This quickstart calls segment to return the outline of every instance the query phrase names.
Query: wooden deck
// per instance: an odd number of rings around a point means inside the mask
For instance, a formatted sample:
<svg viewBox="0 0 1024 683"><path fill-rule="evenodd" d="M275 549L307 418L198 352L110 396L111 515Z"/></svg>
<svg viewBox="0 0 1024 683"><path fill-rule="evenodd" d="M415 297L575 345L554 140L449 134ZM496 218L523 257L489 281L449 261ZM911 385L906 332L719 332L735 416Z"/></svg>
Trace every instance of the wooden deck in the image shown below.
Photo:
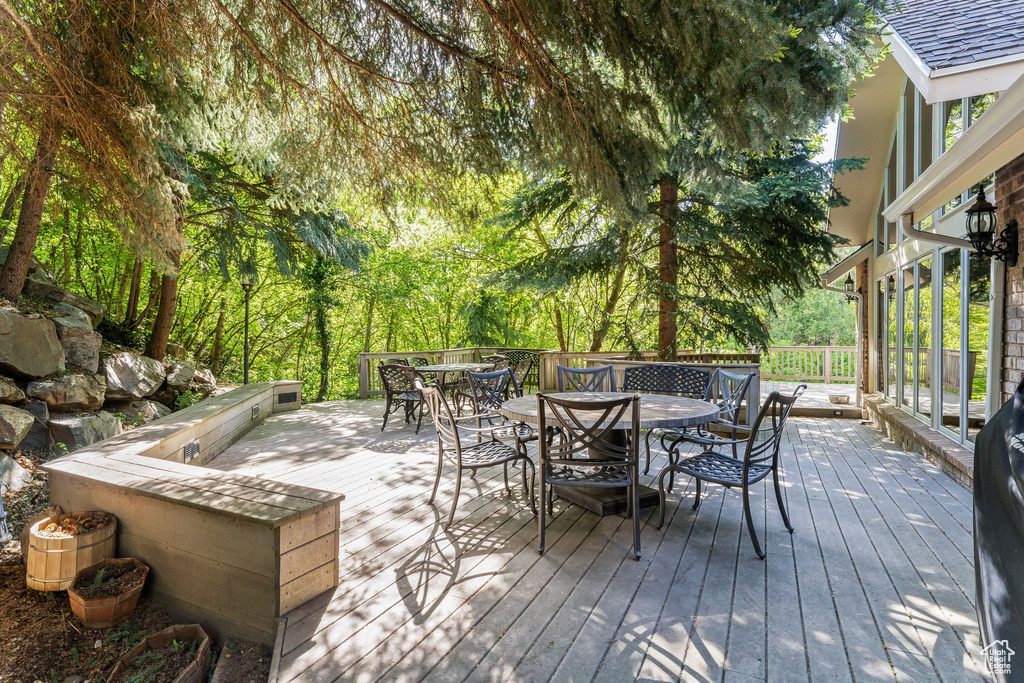
<svg viewBox="0 0 1024 683"><path fill-rule="evenodd" d="M542 558L536 551L537 523L524 504L521 484L511 498L503 493L500 471L482 471L475 483L467 479L453 529L443 530L452 491L452 473L446 470L436 507L426 504L437 457L430 426L417 435L400 421L381 434L377 400L320 404L269 418L209 465L345 493L341 514L341 586L287 614L280 681L637 680L739 681L752 680L842 680L959 681L983 680L974 602L971 494L919 456L898 451L872 428L850 420L793 419L784 454L785 492L796 533L786 533L769 490L758 488L753 498L757 530L766 539L767 561L756 559L743 525L739 494L712 486L698 512L691 511L692 487L684 481L668 499L668 523L656 531L656 507L643 511L643 560L630 558L631 530L623 516L600 518L559 501L548 531L548 551ZM659 453L651 475L664 460Z"/></svg>

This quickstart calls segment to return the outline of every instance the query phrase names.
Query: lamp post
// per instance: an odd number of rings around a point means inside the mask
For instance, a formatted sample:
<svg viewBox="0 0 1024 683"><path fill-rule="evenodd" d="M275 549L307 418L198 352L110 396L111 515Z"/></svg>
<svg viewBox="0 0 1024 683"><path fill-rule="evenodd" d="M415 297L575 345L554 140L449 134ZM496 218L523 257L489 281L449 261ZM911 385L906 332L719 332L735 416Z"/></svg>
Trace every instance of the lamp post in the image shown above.
<svg viewBox="0 0 1024 683"><path fill-rule="evenodd" d="M1005 262L1011 267L1017 265L1018 253L1018 223L1012 219L997 236L996 206L987 201L983 186L979 185L975 202L966 212L967 218L967 237L978 254L985 257L992 257Z"/></svg>
<svg viewBox="0 0 1024 683"><path fill-rule="evenodd" d="M244 293L245 308L244 327L243 381L245 385L249 383L249 326L250 294L256 282L256 273L252 270L246 269L240 275L240 284Z"/></svg>

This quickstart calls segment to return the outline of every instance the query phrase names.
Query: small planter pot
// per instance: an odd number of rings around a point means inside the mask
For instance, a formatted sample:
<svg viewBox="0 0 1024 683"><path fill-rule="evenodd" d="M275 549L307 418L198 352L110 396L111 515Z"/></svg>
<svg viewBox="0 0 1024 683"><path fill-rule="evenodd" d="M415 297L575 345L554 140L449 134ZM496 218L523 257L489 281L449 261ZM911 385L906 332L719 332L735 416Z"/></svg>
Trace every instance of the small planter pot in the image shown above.
<svg viewBox="0 0 1024 683"><path fill-rule="evenodd" d="M204 683L211 664L210 639L198 623L191 625L175 625L147 637L120 659L107 680L113 683L120 681L125 673L129 672L136 659L150 651L161 651L176 642L196 641L197 647L188 664L178 671L172 683Z"/></svg>
<svg viewBox="0 0 1024 683"><path fill-rule="evenodd" d="M148 566L133 558L106 559L80 571L75 576L68 590L71 608L76 617L88 628L107 628L122 622L130 616L137 604L149 570ZM141 570L141 580L120 590L116 594L96 596L85 579L92 579L98 571L129 571L133 569Z"/></svg>

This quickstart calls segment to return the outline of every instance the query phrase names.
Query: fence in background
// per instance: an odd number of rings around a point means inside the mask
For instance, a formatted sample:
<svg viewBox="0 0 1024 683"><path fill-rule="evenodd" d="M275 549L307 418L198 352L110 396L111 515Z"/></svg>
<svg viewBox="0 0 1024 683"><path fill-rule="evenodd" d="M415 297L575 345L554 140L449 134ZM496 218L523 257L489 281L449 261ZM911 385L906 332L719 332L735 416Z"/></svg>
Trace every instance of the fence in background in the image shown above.
<svg viewBox="0 0 1024 683"><path fill-rule="evenodd" d="M856 379L856 346L779 346L766 348L761 354L761 375L763 379L787 381L814 381L828 383L854 383Z"/></svg>

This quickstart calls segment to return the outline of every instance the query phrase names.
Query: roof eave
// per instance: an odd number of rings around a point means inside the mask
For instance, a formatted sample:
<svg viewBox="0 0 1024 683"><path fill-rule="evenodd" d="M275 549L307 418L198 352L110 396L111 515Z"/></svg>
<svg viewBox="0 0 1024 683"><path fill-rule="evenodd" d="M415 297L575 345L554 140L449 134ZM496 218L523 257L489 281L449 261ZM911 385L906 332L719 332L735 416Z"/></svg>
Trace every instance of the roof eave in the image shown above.
<svg viewBox="0 0 1024 683"><path fill-rule="evenodd" d="M928 104L1007 90L1024 72L1024 52L986 60L937 69L931 69L892 28L885 36L893 56L924 98Z"/></svg>

